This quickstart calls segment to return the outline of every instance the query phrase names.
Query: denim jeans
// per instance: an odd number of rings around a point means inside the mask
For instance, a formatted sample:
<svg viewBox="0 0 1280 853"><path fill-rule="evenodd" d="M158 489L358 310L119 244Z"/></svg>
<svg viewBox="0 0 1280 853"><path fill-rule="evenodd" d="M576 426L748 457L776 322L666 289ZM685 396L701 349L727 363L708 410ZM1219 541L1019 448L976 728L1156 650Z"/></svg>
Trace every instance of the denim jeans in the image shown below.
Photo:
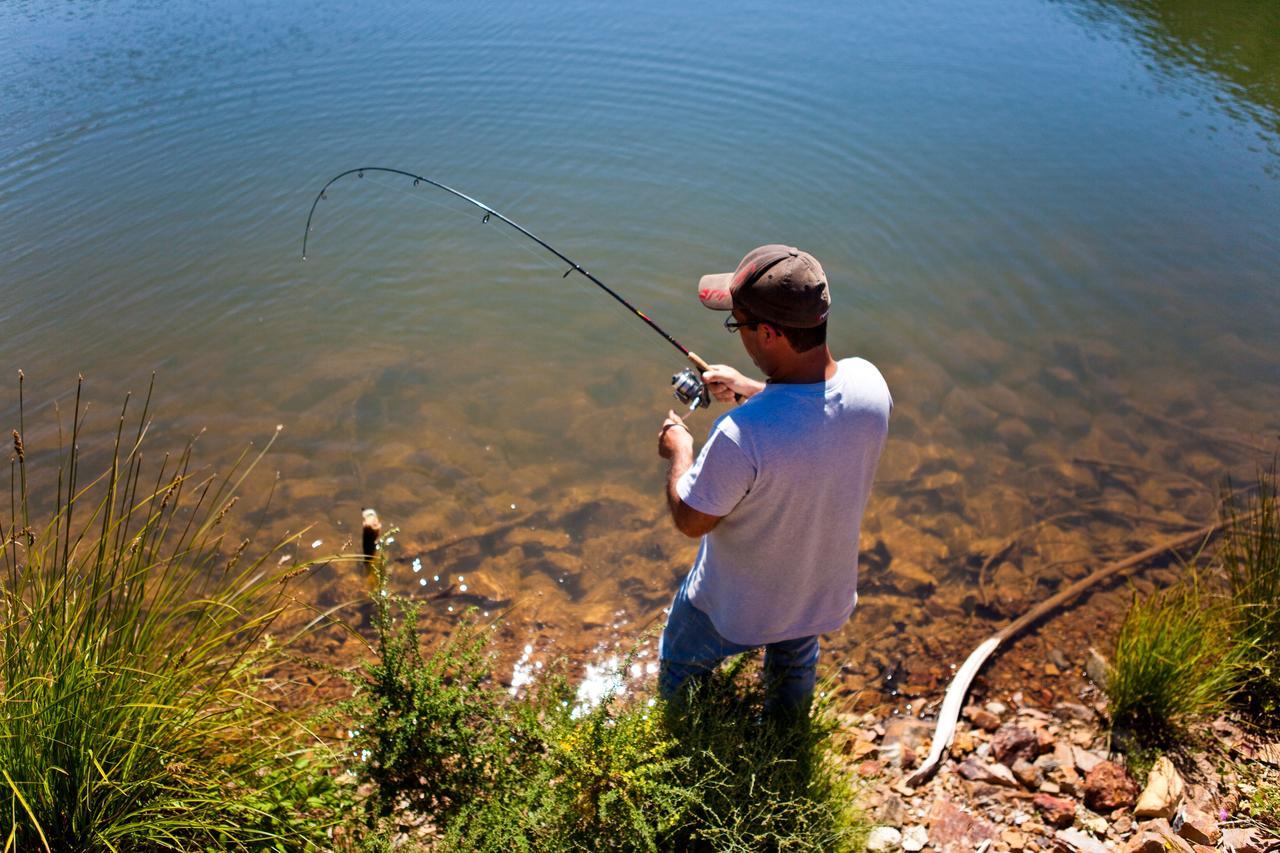
<svg viewBox="0 0 1280 853"><path fill-rule="evenodd" d="M693 605L687 596L687 577L674 598L660 644L659 695L665 699L674 699L689 680L705 678L726 658L759 648L732 642L719 634L708 616ZM768 710L787 713L806 713L810 704L816 680L816 665L819 654L818 636L808 636L765 645L766 706Z"/></svg>

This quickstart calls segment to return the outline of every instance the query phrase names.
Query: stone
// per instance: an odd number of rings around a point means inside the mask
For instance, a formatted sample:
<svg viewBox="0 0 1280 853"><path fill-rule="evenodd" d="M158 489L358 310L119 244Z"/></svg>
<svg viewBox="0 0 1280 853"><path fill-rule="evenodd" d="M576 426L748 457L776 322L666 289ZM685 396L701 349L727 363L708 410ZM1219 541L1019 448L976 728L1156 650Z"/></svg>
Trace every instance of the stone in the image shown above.
<svg viewBox="0 0 1280 853"><path fill-rule="evenodd" d="M1039 793L1033 799L1033 804L1046 823L1059 829L1068 827L1074 824L1076 804L1071 799L1057 797L1043 793Z"/></svg>
<svg viewBox="0 0 1280 853"><path fill-rule="evenodd" d="M1040 792L1055 795L1061 793L1061 786L1056 783L1046 780L1037 787Z"/></svg>
<svg viewBox="0 0 1280 853"><path fill-rule="evenodd" d="M1163 836L1155 832L1147 830L1141 833L1131 840L1125 848L1125 853L1165 853L1166 849Z"/></svg>
<svg viewBox="0 0 1280 853"><path fill-rule="evenodd" d="M902 798L896 794L891 792L884 797L877 811L877 817L883 824L897 826L902 824L906 816L906 805Z"/></svg>
<svg viewBox="0 0 1280 853"><path fill-rule="evenodd" d="M973 735L970 731L965 730L958 731L954 734L951 746L952 753L958 756L965 755L972 752L976 747L976 743Z"/></svg>
<svg viewBox="0 0 1280 853"><path fill-rule="evenodd" d="M963 778L975 782L1013 788L1020 787L1009 768L999 764L986 764L976 757L968 757L959 766L958 771Z"/></svg>
<svg viewBox="0 0 1280 853"><path fill-rule="evenodd" d="M1010 767L1017 759L1034 760L1038 752L1038 741L1035 733L1027 728L1011 724L1007 724L1000 727L991 741L993 754L998 761Z"/></svg>
<svg viewBox="0 0 1280 853"><path fill-rule="evenodd" d="M1107 847L1086 833L1075 829L1060 829L1054 834L1055 849L1069 853L1107 853Z"/></svg>
<svg viewBox="0 0 1280 853"><path fill-rule="evenodd" d="M997 700L993 700L985 704L985 709L996 716L1003 716L1008 713L1008 706Z"/></svg>
<svg viewBox="0 0 1280 853"><path fill-rule="evenodd" d="M1262 844L1257 829L1250 827L1234 827L1224 830L1220 839L1222 848L1239 853L1262 853Z"/></svg>
<svg viewBox="0 0 1280 853"><path fill-rule="evenodd" d="M1038 767L1025 759L1019 757L1010 768L1014 777L1025 787L1029 789L1036 789L1043 782L1043 777Z"/></svg>
<svg viewBox="0 0 1280 853"><path fill-rule="evenodd" d="M1108 827L1107 819L1097 815L1094 815L1083 818L1080 822L1081 827L1095 836L1103 836L1107 833Z"/></svg>
<svg viewBox="0 0 1280 853"><path fill-rule="evenodd" d="M936 585L936 579L924 568L917 563L909 560L895 559L888 566L887 572L891 584L900 594L911 597L922 597L932 592Z"/></svg>
<svg viewBox="0 0 1280 853"><path fill-rule="evenodd" d="M1050 662L1063 671L1069 671L1071 668L1070 662L1064 653L1056 647L1050 647L1047 651L1047 656Z"/></svg>
<svg viewBox="0 0 1280 853"><path fill-rule="evenodd" d="M986 709L971 705L964 708L964 715L976 726L986 732L995 732L1000 726L1000 718Z"/></svg>
<svg viewBox="0 0 1280 853"><path fill-rule="evenodd" d="M902 849L908 853L916 853L923 850L929 841L928 833L925 827L921 825L913 825L905 827L902 831Z"/></svg>
<svg viewBox="0 0 1280 853"><path fill-rule="evenodd" d="M879 749L879 758L893 769L900 770L923 748L927 748L935 727L933 722L905 716L896 716L886 721L884 734Z"/></svg>
<svg viewBox="0 0 1280 853"><path fill-rule="evenodd" d="M891 853L900 849L902 837L900 832L897 828L886 826L877 826L872 829L867 838L866 845L866 850L875 853Z"/></svg>
<svg viewBox="0 0 1280 853"><path fill-rule="evenodd" d="M1167 756L1160 756L1150 770L1146 785L1139 797L1133 813L1137 819L1160 818L1171 819L1183 797L1184 783L1179 773Z"/></svg>
<svg viewBox="0 0 1280 853"><path fill-rule="evenodd" d="M1078 746L1072 746L1071 750L1073 762L1078 769L1087 776L1097 765L1105 760L1105 758L1093 752L1084 749Z"/></svg>
<svg viewBox="0 0 1280 853"><path fill-rule="evenodd" d="M1212 847L1216 845L1221 836L1217 821L1209 814L1191 804L1187 804L1184 808L1182 823L1178 829L1178 833L1181 837L1194 844Z"/></svg>
<svg viewBox="0 0 1280 853"><path fill-rule="evenodd" d="M1095 717L1093 710L1082 704L1069 702L1059 702L1053 708L1060 718L1089 723L1094 721Z"/></svg>
<svg viewBox="0 0 1280 853"><path fill-rule="evenodd" d="M1110 761L1100 761L1086 776L1084 783L1084 798L1087 806L1095 811L1108 812L1118 808L1129 807L1135 804L1138 792L1137 786L1122 767Z"/></svg>
<svg viewBox="0 0 1280 853"><path fill-rule="evenodd" d="M1006 828L1001 832L1000 839L1010 850L1021 850L1025 848L1026 844L1026 835L1019 830L1012 828Z"/></svg>
<svg viewBox="0 0 1280 853"><path fill-rule="evenodd" d="M931 844L940 853L970 853L980 845L990 845L999 836L996 827L987 821L964 812L946 797L940 797L933 802L928 815L928 833Z"/></svg>

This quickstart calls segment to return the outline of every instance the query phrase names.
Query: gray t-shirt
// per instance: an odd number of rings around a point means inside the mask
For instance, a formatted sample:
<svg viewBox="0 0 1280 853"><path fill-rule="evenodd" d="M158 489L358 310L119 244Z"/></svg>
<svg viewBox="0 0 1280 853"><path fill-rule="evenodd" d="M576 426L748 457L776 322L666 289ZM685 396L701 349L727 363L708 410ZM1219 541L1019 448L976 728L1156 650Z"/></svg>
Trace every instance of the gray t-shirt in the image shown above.
<svg viewBox="0 0 1280 853"><path fill-rule="evenodd" d="M702 540L686 586L691 602L709 616L721 636L740 645L759 645L828 632L842 626L855 608L860 525L886 435L892 400L884 379L874 365L860 357L840 360L835 377L818 384L772 384L716 421L695 463L676 484L679 496L692 509L724 518Z"/></svg>

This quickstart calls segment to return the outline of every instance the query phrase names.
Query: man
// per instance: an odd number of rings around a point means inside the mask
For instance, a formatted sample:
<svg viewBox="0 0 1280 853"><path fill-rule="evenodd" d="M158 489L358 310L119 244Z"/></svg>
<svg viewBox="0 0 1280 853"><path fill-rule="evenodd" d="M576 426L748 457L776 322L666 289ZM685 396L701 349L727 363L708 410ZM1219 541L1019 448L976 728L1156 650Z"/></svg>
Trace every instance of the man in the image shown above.
<svg viewBox="0 0 1280 853"><path fill-rule="evenodd" d="M707 675L725 658L764 645L767 695L773 712L804 714L808 709L815 683L819 635L842 627L855 608L860 524L886 434L892 401L886 384L875 366L860 357L834 360L825 342L830 298L826 276L815 257L792 247L766 244L747 254L734 273L702 277L698 297L708 308L731 311L724 326L739 335L747 354L768 379L762 384L725 365L713 365L702 376L717 399L731 403L737 395L745 401L716 421L695 463L692 435L681 418L671 411L659 432L659 454L670 461L666 491L673 522L682 533L702 539L693 567L676 594L661 641L660 695L673 699L688 681Z"/></svg>

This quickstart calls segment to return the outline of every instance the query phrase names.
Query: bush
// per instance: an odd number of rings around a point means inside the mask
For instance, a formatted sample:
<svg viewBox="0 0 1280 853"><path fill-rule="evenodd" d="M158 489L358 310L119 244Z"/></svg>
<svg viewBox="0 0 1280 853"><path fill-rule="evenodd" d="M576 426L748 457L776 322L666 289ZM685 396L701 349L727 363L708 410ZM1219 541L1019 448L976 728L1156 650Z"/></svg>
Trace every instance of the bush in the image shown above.
<svg viewBox="0 0 1280 853"><path fill-rule="evenodd" d="M1118 634L1106 688L1113 727L1131 731L1146 744L1169 743L1189 734L1194 723L1222 712L1239 680L1237 656L1230 632L1230 611L1192 580L1140 600L1135 597Z"/></svg>
<svg viewBox="0 0 1280 853"><path fill-rule="evenodd" d="M266 804L301 772L294 763L299 731L261 695L265 671L277 658L267 633L281 607L281 583L266 569L282 542L250 558L248 540L224 549L222 529L239 480L198 475L191 467L190 447L145 476L140 450L147 423L145 403L133 438L125 437L123 412L108 466L88 487L81 480L79 391L68 449L58 451L57 494L47 520L40 520L30 489L20 386L19 428L14 431L9 514L0 521L3 573L0 595L0 764L6 849L28 850L261 848L323 838L324 819L313 820L304 831ZM254 467L255 457L232 474L240 479Z"/></svg>
<svg viewBox="0 0 1280 853"><path fill-rule="evenodd" d="M790 726L764 722L762 687L744 675L744 662L718 677L679 714L659 703L608 696L596 707L581 707L558 667L525 695L510 698L491 677L490 630L464 621L452 638L426 656L419 651L417 607L381 589L374 597L377 659L353 675L357 695L342 706L364 758L360 772L378 788L379 813L394 815L399 823L431 822L442 850L481 851L655 850L664 849L856 849L864 835L863 822L853 806L854 789L829 756L831 724L823 714Z"/></svg>
<svg viewBox="0 0 1280 853"><path fill-rule="evenodd" d="M1280 710L1280 504L1277 500L1275 465L1258 477L1257 490L1244 502L1228 502L1229 524L1222 558L1229 585L1235 620L1234 631L1240 650L1243 689L1238 696L1246 706L1263 718L1273 718Z"/></svg>

